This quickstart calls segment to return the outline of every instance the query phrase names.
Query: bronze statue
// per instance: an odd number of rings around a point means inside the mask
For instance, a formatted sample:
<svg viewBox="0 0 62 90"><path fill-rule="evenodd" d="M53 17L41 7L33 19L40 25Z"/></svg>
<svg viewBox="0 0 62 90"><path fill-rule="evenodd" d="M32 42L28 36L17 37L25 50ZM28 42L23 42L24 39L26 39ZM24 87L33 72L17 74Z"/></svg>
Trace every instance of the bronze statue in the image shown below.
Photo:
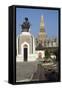
<svg viewBox="0 0 62 90"><path fill-rule="evenodd" d="M22 32L28 32L30 27L30 24L27 17L25 17L25 20L21 26L22 28Z"/></svg>

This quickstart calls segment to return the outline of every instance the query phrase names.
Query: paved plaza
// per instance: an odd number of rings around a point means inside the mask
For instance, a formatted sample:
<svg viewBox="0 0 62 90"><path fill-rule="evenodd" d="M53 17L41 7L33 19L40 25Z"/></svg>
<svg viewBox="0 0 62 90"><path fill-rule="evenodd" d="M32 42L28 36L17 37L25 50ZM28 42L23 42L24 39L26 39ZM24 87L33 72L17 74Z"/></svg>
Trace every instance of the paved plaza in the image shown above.
<svg viewBox="0 0 62 90"><path fill-rule="evenodd" d="M44 81L44 80L48 80L50 78L51 79L51 78L55 80L57 79L57 73L55 73L53 70L54 69L54 67L53 68L51 67L51 68L48 66L49 68L46 69L44 68L45 67L40 64L36 60L35 62L18 62L18 63L16 63L16 80L18 83L19 81L21 82L24 81L25 82L25 81L38 81L38 80ZM56 70L56 71L58 71ZM51 76L53 76L51 77ZM49 68L50 68L50 69ZM51 68L52 68L52 69ZM49 70L48 69L49 69ZM52 78L53 77L53 78Z"/></svg>

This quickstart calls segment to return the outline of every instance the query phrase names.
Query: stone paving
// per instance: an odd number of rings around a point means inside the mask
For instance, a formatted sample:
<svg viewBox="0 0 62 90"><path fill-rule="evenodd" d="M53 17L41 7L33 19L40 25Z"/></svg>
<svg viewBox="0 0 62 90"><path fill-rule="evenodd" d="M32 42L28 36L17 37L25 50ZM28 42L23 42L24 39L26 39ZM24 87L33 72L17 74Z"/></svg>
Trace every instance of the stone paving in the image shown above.
<svg viewBox="0 0 62 90"><path fill-rule="evenodd" d="M23 62L19 63L16 63L16 81L29 79L30 80L34 72L36 72L37 68L37 63L35 62Z"/></svg>
<svg viewBox="0 0 62 90"><path fill-rule="evenodd" d="M38 80L44 81L44 80L50 80L51 78L55 80L57 80L57 73L53 72L53 70L50 69L50 70L48 71L48 69L44 69L44 67L36 61L35 62L19 62L19 63L16 63L16 80L18 82L20 81L20 82L23 82L23 81L25 82L25 81L38 81ZM50 77L51 76L51 77ZM52 78L53 77L53 78Z"/></svg>

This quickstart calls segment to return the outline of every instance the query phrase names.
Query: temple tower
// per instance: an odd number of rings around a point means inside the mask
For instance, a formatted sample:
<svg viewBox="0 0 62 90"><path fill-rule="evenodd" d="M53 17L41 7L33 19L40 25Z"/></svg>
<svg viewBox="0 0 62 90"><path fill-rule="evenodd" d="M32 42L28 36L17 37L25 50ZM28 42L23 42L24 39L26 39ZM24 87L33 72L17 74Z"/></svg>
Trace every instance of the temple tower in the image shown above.
<svg viewBox="0 0 62 90"><path fill-rule="evenodd" d="M42 46L44 46L46 38L45 26L44 22L44 18L45 17L41 16L40 23L40 30L38 38L40 44L41 42Z"/></svg>

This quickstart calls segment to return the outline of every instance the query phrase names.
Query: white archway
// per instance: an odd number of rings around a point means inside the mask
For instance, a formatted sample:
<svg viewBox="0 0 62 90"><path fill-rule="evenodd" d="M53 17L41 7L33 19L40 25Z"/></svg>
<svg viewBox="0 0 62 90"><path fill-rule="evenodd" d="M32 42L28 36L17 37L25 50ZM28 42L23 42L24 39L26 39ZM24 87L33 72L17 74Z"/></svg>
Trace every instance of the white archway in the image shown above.
<svg viewBox="0 0 62 90"><path fill-rule="evenodd" d="M27 49L28 51L27 50L28 54L29 57L29 44L26 42L25 42L21 44L21 53L24 61L24 46L27 46Z"/></svg>

